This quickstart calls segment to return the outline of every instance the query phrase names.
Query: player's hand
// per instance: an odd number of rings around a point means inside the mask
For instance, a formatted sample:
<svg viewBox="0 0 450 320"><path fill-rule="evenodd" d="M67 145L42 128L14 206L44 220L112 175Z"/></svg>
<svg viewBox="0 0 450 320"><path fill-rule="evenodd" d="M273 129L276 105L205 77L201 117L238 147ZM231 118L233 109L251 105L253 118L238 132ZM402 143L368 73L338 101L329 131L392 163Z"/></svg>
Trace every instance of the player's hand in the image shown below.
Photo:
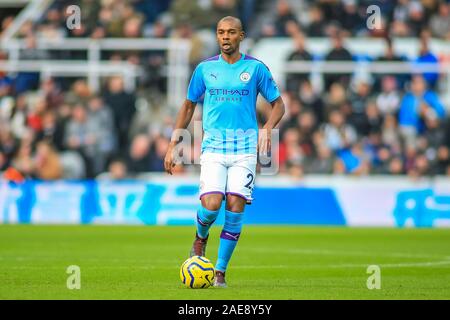
<svg viewBox="0 0 450 320"><path fill-rule="evenodd" d="M428 109L428 105L425 103L420 103L419 112L420 115L424 117L426 114Z"/></svg>
<svg viewBox="0 0 450 320"><path fill-rule="evenodd" d="M259 131L258 146L258 151L260 155L268 155L268 153L271 147L271 129L265 128L264 128Z"/></svg>
<svg viewBox="0 0 450 320"><path fill-rule="evenodd" d="M169 145L164 161L164 164L165 170L168 174L172 175L172 170L175 165L173 156L175 144L171 142Z"/></svg>

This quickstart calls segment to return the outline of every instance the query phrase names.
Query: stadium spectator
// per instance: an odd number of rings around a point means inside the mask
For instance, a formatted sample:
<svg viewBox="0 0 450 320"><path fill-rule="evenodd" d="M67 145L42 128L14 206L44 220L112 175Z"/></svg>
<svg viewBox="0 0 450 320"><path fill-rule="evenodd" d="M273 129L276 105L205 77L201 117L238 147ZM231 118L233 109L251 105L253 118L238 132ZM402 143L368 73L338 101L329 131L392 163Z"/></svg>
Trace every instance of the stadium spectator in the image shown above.
<svg viewBox="0 0 450 320"><path fill-rule="evenodd" d="M334 174L345 174L360 175L364 175L368 173L370 169L370 167L365 157L361 144L358 143L350 148L346 148L341 150L337 152L337 159L334 166Z"/></svg>
<svg viewBox="0 0 450 320"><path fill-rule="evenodd" d="M0 172L6 170L8 168L7 157L2 151L1 149L0 152Z"/></svg>
<svg viewBox="0 0 450 320"><path fill-rule="evenodd" d="M363 134L367 136L368 135L372 132L381 132L383 119L376 105L375 101L370 100L367 104L365 110L365 117L366 125L364 129L362 130Z"/></svg>
<svg viewBox="0 0 450 320"><path fill-rule="evenodd" d="M430 29L434 37L438 37L443 39L450 40L450 4L443 1L439 3L439 7L438 12L433 15L430 19Z"/></svg>
<svg viewBox="0 0 450 320"><path fill-rule="evenodd" d="M318 123L324 122L325 118L325 106L322 99L314 90L313 86L309 80L306 80L301 82L299 94L299 98L301 103L308 109L312 110Z"/></svg>
<svg viewBox="0 0 450 320"><path fill-rule="evenodd" d="M142 36L142 32L143 18L139 16L131 16L131 17L125 20L123 28L123 36L127 38L137 38Z"/></svg>
<svg viewBox="0 0 450 320"><path fill-rule="evenodd" d="M61 10L55 7L51 7L46 13L45 16L38 26L36 34L38 38L45 38L55 40L60 40L66 37L66 29L62 18L62 14Z"/></svg>
<svg viewBox="0 0 450 320"><path fill-rule="evenodd" d="M18 38L23 39L29 35L33 35L34 32L36 28L36 24L32 21L30 20L26 20L20 27L19 31L17 32L17 36Z"/></svg>
<svg viewBox="0 0 450 320"><path fill-rule="evenodd" d="M30 139L22 139L16 153L13 157L11 162L11 166L19 172L25 177L29 177L29 178L33 177L34 171L34 162L32 156L32 147Z"/></svg>
<svg viewBox="0 0 450 320"><path fill-rule="evenodd" d="M409 25L410 3L410 0L399 0L396 5L393 11L393 20L391 26L391 34L395 36L409 36L411 31Z"/></svg>
<svg viewBox="0 0 450 320"><path fill-rule="evenodd" d="M72 117L72 106L68 104L64 103L59 107L56 111L57 126L59 127L59 132L63 132L62 139L64 142L67 124L68 124ZM65 150L65 147L63 142L63 146L61 150ZM55 141L54 145L59 147L57 143Z"/></svg>
<svg viewBox="0 0 450 320"><path fill-rule="evenodd" d="M256 13L256 0L241 0L238 2L239 10L239 15L243 25L243 29L246 30L250 31L250 29L253 25L253 19ZM249 31L248 34L250 34Z"/></svg>
<svg viewBox="0 0 450 320"><path fill-rule="evenodd" d="M298 179L302 178L304 174L304 170L303 166L300 162L294 161L288 161L286 166L287 170L286 174L287 173L292 179Z"/></svg>
<svg viewBox="0 0 450 320"><path fill-rule="evenodd" d="M350 52L344 47L343 38L343 34L341 30L337 29L332 32L331 38L332 48L330 52L325 56L325 61L352 61L352 56ZM326 74L324 77L326 90L329 90L333 83L338 82L346 86L350 83L350 73L335 73L333 74Z"/></svg>
<svg viewBox="0 0 450 320"><path fill-rule="evenodd" d="M326 24L324 19L322 10L318 7L318 6L314 5L310 7L309 14L309 24L307 28L307 32L308 36L315 37L321 37L325 36L325 34Z"/></svg>
<svg viewBox="0 0 450 320"><path fill-rule="evenodd" d="M92 38L101 38L109 36L113 36L113 32L114 33L119 36L119 30L118 32L119 27L114 26L113 17L113 10L106 6L102 6L99 11L97 18L97 22L94 28L91 33Z"/></svg>
<svg viewBox="0 0 450 320"><path fill-rule="evenodd" d="M377 107L383 116L389 114L396 114L398 110L400 101L400 94L397 89L397 79L393 76L384 76L381 80L381 91L378 95L376 99L376 103Z"/></svg>
<svg viewBox="0 0 450 320"><path fill-rule="evenodd" d="M289 36L288 28L289 24L293 22L295 25L299 25L299 22L288 1L286 0L278 0L276 9L276 14L274 23L275 31L274 36L279 37L285 37Z"/></svg>
<svg viewBox="0 0 450 320"><path fill-rule="evenodd" d="M38 49L35 36L32 32L26 35L25 42L25 49L20 51L20 59L25 60L44 60L50 57L47 52L43 50ZM29 90L36 90L38 87L40 77L39 73L33 72L19 72L15 79L15 93L18 94L23 93Z"/></svg>
<svg viewBox="0 0 450 320"><path fill-rule="evenodd" d="M210 26L211 21L207 13L207 9L202 8L197 1L187 0L173 0L170 9L170 13L172 17L173 21L172 25L175 28L188 23L194 28L206 28Z"/></svg>
<svg viewBox="0 0 450 320"><path fill-rule="evenodd" d="M403 161L401 157L396 156L391 159L389 163L388 174L391 175L401 175L405 174Z"/></svg>
<svg viewBox="0 0 450 320"><path fill-rule="evenodd" d="M353 34L357 34L361 27L365 27L364 20L365 22L365 17L362 17L358 11L358 6L356 0L342 0L342 16L341 25L348 37Z"/></svg>
<svg viewBox="0 0 450 320"><path fill-rule="evenodd" d="M62 90L59 85L55 82L53 78L49 78L42 81L41 82L39 93L45 97L48 107L48 108L53 110L59 107L64 101L64 94Z"/></svg>
<svg viewBox="0 0 450 320"><path fill-rule="evenodd" d="M305 159L304 163L305 173L320 174L329 174L333 173L334 164L336 160L334 155L330 149L323 145L319 145L316 149L316 154L310 156Z"/></svg>
<svg viewBox="0 0 450 320"><path fill-rule="evenodd" d="M22 95L17 96L15 105L11 113L9 121L10 129L13 135L17 138L22 139L25 135L29 129L27 126L28 106L27 96L24 94L20 94Z"/></svg>
<svg viewBox="0 0 450 320"><path fill-rule="evenodd" d="M14 97L12 95L13 84L13 80L7 75L0 72L0 125L7 122L11 115L12 111L14 107L15 101ZM0 53L0 62L1 60L1 51Z"/></svg>
<svg viewBox="0 0 450 320"><path fill-rule="evenodd" d="M368 124L366 110L367 105L371 96L371 87L368 79L361 78L355 80L354 89L350 92L349 96L349 100L351 108L351 112L348 118L349 123L356 129L359 134L364 135L368 133Z"/></svg>
<svg viewBox="0 0 450 320"><path fill-rule="evenodd" d="M430 167L430 163L428 159L424 153L418 153L414 158L413 164L411 168L408 170L407 174L413 178L416 178L421 176L425 176L431 174Z"/></svg>
<svg viewBox="0 0 450 320"><path fill-rule="evenodd" d="M0 18L0 22L1 20L0 29L0 37L3 37L4 35L4 31L8 29L13 22L14 20L14 16L10 15L9 15L7 16L6 16L2 19L1 15Z"/></svg>
<svg viewBox="0 0 450 320"><path fill-rule="evenodd" d="M410 9L409 14L409 27L411 31L410 35L414 37L418 37L425 28L427 24L427 20L425 10L423 3L425 3L425 1L412 0L410 4L409 9Z"/></svg>
<svg viewBox="0 0 450 320"><path fill-rule="evenodd" d="M111 77L109 80L107 89L103 96L103 101L112 109L116 135L118 143L119 151L121 154L125 154L128 146L128 133L130 129L130 125L133 117L136 111L135 102L136 99L133 93L125 92L123 80L121 77Z"/></svg>
<svg viewBox="0 0 450 320"><path fill-rule="evenodd" d="M96 177L97 180L106 181L118 181L127 180L131 178L132 177L128 174L128 170L127 165L125 160L119 157L115 157L117 158L112 159L109 164L108 167L108 171L103 173Z"/></svg>
<svg viewBox="0 0 450 320"><path fill-rule="evenodd" d="M36 153L34 167L34 172L35 176L39 179L46 180L55 180L63 178L63 170L61 162L59 155L53 147L46 141L40 141L36 147Z"/></svg>
<svg viewBox="0 0 450 320"><path fill-rule="evenodd" d="M150 160L148 172L149 171L163 172L164 170L164 159L167 149L169 145L169 139L166 138L162 136L157 136L154 140L150 149Z"/></svg>
<svg viewBox="0 0 450 320"><path fill-rule="evenodd" d="M0 129L0 153L2 156L2 167L0 171L5 170L10 166L12 159L18 148L19 142L13 135L7 126L2 126Z"/></svg>
<svg viewBox="0 0 450 320"><path fill-rule="evenodd" d="M144 134L139 134L133 138L128 155L127 161L127 165L129 172L134 174L139 173L144 173L149 171L151 166L150 164L151 160L151 156L150 152L151 142L148 136Z"/></svg>
<svg viewBox="0 0 450 320"><path fill-rule="evenodd" d="M60 151L64 150L64 127L65 123L61 120L57 119L55 112L48 110L42 116L42 130L38 133L36 137L36 141L44 140L52 144L56 149L56 150Z"/></svg>
<svg viewBox="0 0 450 320"><path fill-rule="evenodd" d="M313 139L315 130L317 126L316 119L313 112L310 110L306 110L297 116L297 124L299 135L299 143L302 150L302 154L305 156L312 156L314 152L314 143Z"/></svg>
<svg viewBox="0 0 450 320"><path fill-rule="evenodd" d="M345 118L343 113L340 110L336 109L330 112L329 117L329 123L324 124L322 127L321 133L323 137L323 141L327 147L334 151L338 151L342 149L346 149L351 147L357 140L357 134L354 128L350 125L345 122Z"/></svg>
<svg viewBox="0 0 450 320"><path fill-rule="evenodd" d="M194 70L196 65L207 57L204 55L207 54L208 50L206 50L207 46L204 41L199 35L199 33L195 33L193 27L188 23L184 23L186 24L181 24L176 27L173 31L172 36L173 39L180 39L189 40L191 45L191 49L189 55L189 61L191 70ZM216 52L216 48L214 45L214 53Z"/></svg>
<svg viewBox="0 0 450 320"><path fill-rule="evenodd" d="M86 27L88 34L92 32L98 24L98 18L101 7L104 2L103 1L91 0L80 0L81 16L82 24L86 25Z"/></svg>
<svg viewBox="0 0 450 320"><path fill-rule="evenodd" d="M280 168L286 172L288 172L290 168L295 168L292 170L296 170L295 167L302 166L302 164L304 157L302 150L300 146L300 134L297 128L288 128L285 133L280 144L279 158Z"/></svg>
<svg viewBox="0 0 450 320"><path fill-rule="evenodd" d="M237 0L211 0L211 7L210 12L208 12L209 23L208 27L213 30L215 30L216 24L220 19L226 16L238 16L238 11Z"/></svg>
<svg viewBox="0 0 450 320"><path fill-rule="evenodd" d="M418 57L416 61L420 70L420 64L425 64L429 66L433 66L438 67L438 58L433 54L429 48L429 36L427 32L423 32L423 33L420 39L420 49ZM438 78L439 80L439 73L436 71L427 71L423 73L423 78L427 81L429 88L436 89Z"/></svg>
<svg viewBox="0 0 450 320"><path fill-rule="evenodd" d="M449 174L450 162L450 149L449 145L443 145L438 148L437 152L436 171L435 173L440 175L444 175Z"/></svg>
<svg viewBox="0 0 450 320"><path fill-rule="evenodd" d="M435 92L427 89L426 82L422 76L417 75L413 77L411 84L411 91L406 93L401 102L399 113L399 124L402 135L408 144L412 144L417 134L423 133L426 129L424 121L428 118L435 118L442 119L445 115L445 109Z"/></svg>
<svg viewBox="0 0 450 320"><path fill-rule="evenodd" d="M389 171L390 162L392 158L393 154L390 146L384 143L383 142L381 131L371 131L368 137L364 139L363 144L364 151L367 156L369 163L370 161L371 171L374 173L383 174L387 174Z"/></svg>
<svg viewBox="0 0 450 320"><path fill-rule="evenodd" d="M376 62L405 62L406 60L405 58L396 54L394 50L393 43L391 38L385 38L385 50L383 55L377 58ZM404 84L408 79L410 75L400 74L395 73L395 76L397 83L398 88L403 88ZM387 76L393 76L390 74L378 73L375 77L375 83L374 87L378 90L380 90L382 77Z"/></svg>
<svg viewBox="0 0 450 320"><path fill-rule="evenodd" d="M156 22L161 15L169 9L170 5L173 0L159 1L161 0L133 0L132 3L135 9L140 12L144 14L145 18L145 23L148 25ZM98 1L92 0L96 2Z"/></svg>
<svg viewBox="0 0 450 320"><path fill-rule="evenodd" d="M106 166L107 161L111 155L116 151L116 137L114 134L114 123L112 113L108 106L106 106L101 98L97 96L95 96L90 99L88 106L89 110L88 118L89 116L89 121L93 122L93 126L96 128L95 135L95 153L96 155L93 162L94 168L94 174L100 173Z"/></svg>
<svg viewBox="0 0 450 320"><path fill-rule="evenodd" d="M320 0L322 1L318 1L318 5L323 14L325 21L328 21L334 23L338 21L342 21L342 5L341 1L330 0Z"/></svg>
<svg viewBox="0 0 450 320"><path fill-rule="evenodd" d="M330 88L325 97L326 112L328 112L335 109L341 109L343 105L347 103L348 97L346 91L343 85L339 83L333 83Z"/></svg>
<svg viewBox="0 0 450 320"><path fill-rule="evenodd" d="M289 101L286 105L287 112L285 117L280 125L280 133L282 137L283 137L286 131L290 128L296 128L297 126L297 118L300 114L301 112L304 108L302 104L299 99L294 96L289 99Z"/></svg>
<svg viewBox="0 0 450 320"><path fill-rule="evenodd" d="M86 176L91 178L95 175L94 162L96 155L96 145L98 142L96 139L97 130L96 123L89 119L85 105L77 104L73 107L72 116L65 129L65 147L70 150L78 152L83 158L86 164Z"/></svg>
<svg viewBox="0 0 450 320"><path fill-rule="evenodd" d="M312 61L313 59L311 54L306 50L305 45L305 37L303 33L297 28L297 32L294 32L291 36L294 43L295 50L288 55L287 61ZM288 92L294 92L298 91L303 81L308 80L309 76L308 72L303 73L289 73L286 78L286 88Z"/></svg>
<svg viewBox="0 0 450 320"><path fill-rule="evenodd" d="M46 99L43 97L39 96L34 99L33 103L31 103L32 107L28 109L27 118L27 124L28 128L32 129L35 134L39 133L42 129L42 117L48 108Z"/></svg>
<svg viewBox="0 0 450 320"><path fill-rule="evenodd" d="M81 104L87 105L87 104L90 99L92 95L92 92L85 79L79 79L74 82L71 89L66 94L64 100L65 103L70 105Z"/></svg>
<svg viewBox="0 0 450 320"><path fill-rule="evenodd" d="M397 125L397 120L396 116L389 114L388 114L384 116L384 119L382 127L382 135L383 143L384 143L398 150L398 154L399 153L401 152L400 148L401 144L400 141L400 137Z"/></svg>
<svg viewBox="0 0 450 320"><path fill-rule="evenodd" d="M63 168L63 178L71 180L78 180L86 178L86 173L92 171L86 168L85 162L82 156L77 152L68 150L70 151L65 151L60 153L60 158L61 164Z"/></svg>

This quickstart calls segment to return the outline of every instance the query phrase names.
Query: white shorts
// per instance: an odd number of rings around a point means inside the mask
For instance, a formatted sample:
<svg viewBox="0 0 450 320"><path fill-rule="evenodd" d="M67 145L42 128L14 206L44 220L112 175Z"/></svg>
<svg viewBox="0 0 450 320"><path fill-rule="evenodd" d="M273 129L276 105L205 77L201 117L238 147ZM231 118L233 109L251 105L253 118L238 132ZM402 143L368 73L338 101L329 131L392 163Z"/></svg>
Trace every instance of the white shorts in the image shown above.
<svg viewBox="0 0 450 320"><path fill-rule="evenodd" d="M224 197L228 194L239 196L245 199L249 205L252 200L252 192L254 187L257 159L256 154L228 155L216 153L203 153L200 158L201 171L200 176L200 198L204 195L214 193L221 193Z"/></svg>

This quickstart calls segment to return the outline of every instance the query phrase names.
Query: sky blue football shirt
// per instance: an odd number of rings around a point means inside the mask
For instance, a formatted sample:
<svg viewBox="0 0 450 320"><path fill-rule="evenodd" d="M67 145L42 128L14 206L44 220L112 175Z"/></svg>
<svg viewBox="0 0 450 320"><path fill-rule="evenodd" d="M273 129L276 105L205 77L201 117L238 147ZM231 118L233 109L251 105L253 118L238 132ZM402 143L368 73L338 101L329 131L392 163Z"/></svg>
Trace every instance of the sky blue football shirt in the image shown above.
<svg viewBox="0 0 450 320"><path fill-rule="evenodd" d="M268 68L260 61L248 55L241 54L241 58L233 64L228 64L219 54L200 63L196 68L193 74L188 88L187 99L197 104L204 95L203 110L203 127L204 135L202 143L202 152L208 152L228 154L256 154L257 147L258 127L256 116L256 103L258 92L269 102L274 102L281 94Z"/></svg>

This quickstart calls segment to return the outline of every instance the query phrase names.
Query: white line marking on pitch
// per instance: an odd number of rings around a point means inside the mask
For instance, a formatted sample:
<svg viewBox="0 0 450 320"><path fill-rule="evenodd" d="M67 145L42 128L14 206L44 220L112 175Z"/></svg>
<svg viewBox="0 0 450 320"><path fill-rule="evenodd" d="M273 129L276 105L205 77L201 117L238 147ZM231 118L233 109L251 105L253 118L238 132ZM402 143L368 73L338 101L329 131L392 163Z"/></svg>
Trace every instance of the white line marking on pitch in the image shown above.
<svg viewBox="0 0 450 320"><path fill-rule="evenodd" d="M365 264L352 264L330 265L306 265L302 266L288 265L278 265L262 266L241 265L233 266L234 269L324 269L331 268L335 269L342 268L366 268L370 263ZM386 268L416 267L430 267L442 265L450 265L450 261L439 261L435 262L421 262L413 263L381 264L377 264L381 267Z"/></svg>
<svg viewBox="0 0 450 320"><path fill-rule="evenodd" d="M351 256L365 256L372 257L376 256L387 257L413 258L444 258L446 259L450 257L444 257L441 255L412 254L395 252L387 253L372 253L357 251L350 251L328 250L322 250L300 249L260 249L256 248L248 249L245 250L251 250L257 252L280 252L282 253L293 254L297 253L301 254L322 255L328 255Z"/></svg>
<svg viewBox="0 0 450 320"><path fill-rule="evenodd" d="M400 263L396 263L378 264L380 267L389 268L414 267L429 267L443 265L450 265L450 261L437 261L433 262L422 262ZM343 264L339 265L329 266L332 268L352 268L367 267L368 264Z"/></svg>

